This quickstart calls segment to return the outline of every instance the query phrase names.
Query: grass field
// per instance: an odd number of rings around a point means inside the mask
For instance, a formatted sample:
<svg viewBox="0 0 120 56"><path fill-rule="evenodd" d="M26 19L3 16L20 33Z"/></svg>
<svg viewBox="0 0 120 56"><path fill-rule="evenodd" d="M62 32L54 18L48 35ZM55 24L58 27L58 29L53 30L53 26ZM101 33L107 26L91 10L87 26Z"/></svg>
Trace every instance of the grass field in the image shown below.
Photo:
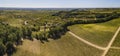
<svg viewBox="0 0 120 56"><path fill-rule="evenodd" d="M10 19L8 22L8 24L12 25L10 26L21 27L24 23L25 22L21 19Z"/></svg>
<svg viewBox="0 0 120 56"><path fill-rule="evenodd" d="M120 47L120 31L116 38L112 46L119 47Z"/></svg>
<svg viewBox="0 0 120 56"><path fill-rule="evenodd" d="M81 24L73 25L67 28L71 29L69 30L74 33L82 38L83 38L88 41L101 46L105 46L103 47L107 46L107 45L114 34L117 29L120 25L120 18L118 18L104 23L88 24Z"/></svg>
<svg viewBox="0 0 120 56"><path fill-rule="evenodd" d="M102 52L102 50L99 50L87 45L87 44L82 43L82 42L75 38L70 35L71 34L66 33L65 35L60 38L62 39L52 40L48 41L50 42L45 42L45 44L39 43L41 42L37 40L33 41L25 40L24 41L22 46L18 46L17 49L18 47L18 51L12 55L15 56L100 56Z"/></svg>
<svg viewBox="0 0 120 56"><path fill-rule="evenodd" d="M106 56L120 56L120 49L110 49Z"/></svg>
<svg viewBox="0 0 120 56"><path fill-rule="evenodd" d="M26 38L23 42L23 44L19 46L17 46L17 50L19 50L12 55L14 56L39 56L40 54L40 41L38 40L33 41L29 40L26 40Z"/></svg>

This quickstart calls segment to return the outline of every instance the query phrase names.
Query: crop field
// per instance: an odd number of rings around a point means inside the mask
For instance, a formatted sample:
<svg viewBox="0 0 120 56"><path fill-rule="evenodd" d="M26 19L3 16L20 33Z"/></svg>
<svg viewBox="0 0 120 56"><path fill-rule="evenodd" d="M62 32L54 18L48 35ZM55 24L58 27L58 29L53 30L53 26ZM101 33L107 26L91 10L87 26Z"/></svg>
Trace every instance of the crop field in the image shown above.
<svg viewBox="0 0 120 56"><path fill-rule="evenodd" d="M115 47L120 47L120 31L114 42L112 46Z"/></svg>
<svg viewBox="0 0 120 56"><path fill-rule="evenodd" d="M106 56L119 56L120 54L120 49L110 49Z"/></svg>
<svg viewBox="0 0 120 56"><path fill-rule="evenodd" d="M84 39L85 39L91 42L100 46L104 46L103 47L107 46L107 44L108 44L110 40L113 36L115 32L119 26L120 24L119 25L120 21L120 18L117 18L117 19L109 21L109 22L102 23L90 24L83 24L73 25L67 28L71 29L69 30L72 32Z"/></svg>

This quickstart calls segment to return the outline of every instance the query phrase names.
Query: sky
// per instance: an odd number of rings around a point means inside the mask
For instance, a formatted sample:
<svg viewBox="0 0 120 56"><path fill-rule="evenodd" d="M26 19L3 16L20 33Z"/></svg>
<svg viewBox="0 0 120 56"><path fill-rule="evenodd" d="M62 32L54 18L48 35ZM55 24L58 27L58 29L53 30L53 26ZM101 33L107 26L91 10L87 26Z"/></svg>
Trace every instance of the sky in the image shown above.
<svg viewBox="0 0 120 56"><path fill-rule="evenodd" d="M0 0L0 7L13 7L28 8L110 8L108 7L113 8L114 6L114 8L118 7L116 8L120 8L120 0Z"/></svg>

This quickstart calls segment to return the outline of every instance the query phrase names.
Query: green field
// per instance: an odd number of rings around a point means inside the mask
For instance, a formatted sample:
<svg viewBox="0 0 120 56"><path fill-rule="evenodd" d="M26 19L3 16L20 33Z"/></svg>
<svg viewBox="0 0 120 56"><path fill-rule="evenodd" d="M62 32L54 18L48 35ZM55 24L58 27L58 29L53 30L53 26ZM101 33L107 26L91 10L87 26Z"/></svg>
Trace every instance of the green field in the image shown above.
<svg viewBox="0 0 120 56"><path fill-rule="evenodd" d="M106 56L120 56L120 49L110 49Z"/></svg>
<svg viewBox="0 0 120 56"><path fill-rule="evenodd" d="M40 53L40 41L38 40L32 41L28 40L24 40L23 43L23 45L17 46L17 52L14 53L13 56L38 56Z"/></svg>
<svg viewBox="0 0 120 56"><path fill-rule="evenodd" d="M69 26L68 29L71 29L69 30L82 38L84 38L85 40L89 40L88 41L101 46L105 46L103 47L107 46L107 45L114 34L117 29L120 25L119 22L120 24L120 18L118 18L104 23L88 24L80 24Z"/></svg>
<svg viewBox="0 0 120 56"><path fill-rule="evenodd" d="M120 31L114 42L112 46L119 47L120 47Z"/></svg>
<svg viewBox="0 0 120 56"><path fill-rule="evenodd" d="M94 48L90 46L88 46L88 45L83 43L77 39L71 36L70 34L66 33L65 35L61 37L61 39L54 40L50 40L50 42L46 42L45 44L39 43L41 42L36 40L34 41L33 42L28 40L24 40L23 44L24 43L22 46L20 46L16 47L18 48L18 51L12 55L15 56L100 56L102 52L103 51Z"/></svg>

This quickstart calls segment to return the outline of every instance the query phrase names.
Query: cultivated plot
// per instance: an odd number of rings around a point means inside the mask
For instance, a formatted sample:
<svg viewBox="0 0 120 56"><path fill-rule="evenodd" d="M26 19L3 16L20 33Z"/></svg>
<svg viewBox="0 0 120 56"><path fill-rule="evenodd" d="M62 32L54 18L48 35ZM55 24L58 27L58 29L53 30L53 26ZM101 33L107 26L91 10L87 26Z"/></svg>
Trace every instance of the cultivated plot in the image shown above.
<svg viewBox="0 0 120 56"><path fill-rule="evenodd" d="M75 25L68 27L70 30L70 31L79 36L88 41L100 46L106 47L109 42L113 36L115 32L119 26L120 24L119 25L120 19L120 18L116 19L115 19L108 22L103 23L91 24L81 24Z"/></svg>
<svg viewBox="0 0 120 56"><path fill-rule="evenodd" d="M114 42L112 46L115 47L120 47L120 31Z"/></svg>

